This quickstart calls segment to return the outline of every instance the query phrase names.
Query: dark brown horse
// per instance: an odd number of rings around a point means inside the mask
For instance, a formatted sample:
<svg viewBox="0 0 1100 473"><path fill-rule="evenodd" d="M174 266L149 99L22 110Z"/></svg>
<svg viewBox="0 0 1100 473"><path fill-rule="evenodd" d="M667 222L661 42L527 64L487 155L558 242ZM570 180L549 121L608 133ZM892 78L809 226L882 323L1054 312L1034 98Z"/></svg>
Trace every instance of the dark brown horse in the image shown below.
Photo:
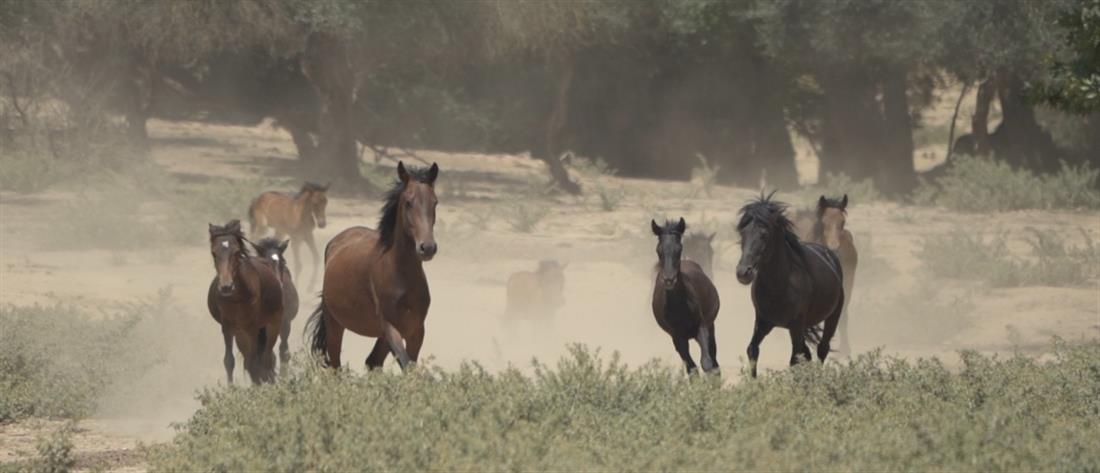
<svg viewBox="0 0 1100 473"><path fill-rule="evenodd" d="M291 274L286 262L285 254L289 241L281 241L274 238L264 238L254 245L257 255L265 262L276 268L282 284L283 304L284 311L280 333L279 356L281 370L285 370L289 357L289 349L288 340L291 328L291 323L296 316L299 308L299 297L292 279Z"/></svg>
<svg viewBox="0 0 1100 473"><path fill-rule="evenodd" d="M689 374L695 371L696 365L691 357L688 344L689 339L695 339L700 347L702 368L706 372L719 370L714 327L720 304L718 292L699 264L681 258L683 247L681 241L687 224L682 217L678 222L667 221L663 227L651 220L652 231L658 238L657 253L658 259L657 272L652 301L652 310L658 325L671 336L675 349L682 359Z"/></svg>
<svg viewBox="0 0 1100 473"><path fill-rule="evenodd" d="M851 303L854 286L854 278L858 264L858 255L852 233L846 229L848 197L845 193L841 199L830 199L823 195L819 198L812 222L808 226L799 221L799 235L803 240L823 244L835 252L839 257L842 269L845 300L843 312L838 329L839 344L838 352L849 355L850 351L849 334L847 329L849 316L848 309Z"/></svg>
<svg viewBox="0 0 1100 473"><path fill-rule="evenodd" d="M704 272L709 278L714 279L713 267L714 261L714 254L713 243L716 233L705 234L694 232L686 235L683 239L683 245L684 257L697 263L701 266Z"/></svg>
<svg viewBox="0 0 1100 473"><path fill-rule="evenodd" d="M816 343L819 360L824 362L841 316L844 300L842 269L839 259L833 251L822 245L814 243L802 243L793 230L793 225L784 214L787 205L762 195L759 199L745 205L741 210L742 217L737 227L741 240L742 253L737 269L737 279L743 284L752 284L751 292L755 310L755 327L747 351L753 377L757 374L756 366L760 343L774 327L788 328L792 344L791 366L803 359L809 360L813 357L805 342ZM825 327L823 333L816 326L823 322Z"/></svg>
<svg viewBox="0 0 1100 473"><path fill-rule="evenodd" d="M306 325L313 352L320 354L330 367L339 368L342 341L345 329L363 336L378 338L366 362L369 369L380 368L391 351L404 371L418 359L425 333L425 320L430 304L430 294L422 263L432 259L437 250L434 234L437 199L434 186L439 170L435 163L428 169L406 168L400 161L397 168L399 180L386 196L377 230L361 227L350 228L336 235L325 249L325 272L320 304Z"/></svg>
<svg viewBox="0 0 1100 473"><path fill-rule="evenodd" d="M263 262L260 258L249 255L245 247L239 221L232 220L223 226L209 224L210 248L216 272L208 291L208 308L212 316L221 326L225 344L225 354L224 361L228 382L232 384L234 363L232 344L235 338L238 349L245 356L244 367L254 384L273 380L275 363L273 348L283 320L283 295L278 274L272 265Z"/></svg>
<svg viewBox="0 0 1100 473"><path fill-rule="evenodd" d="M295 196L272 191L264 192L254 199L249 208L250 232L253 237L262 236L270 229L274 229L274 236L280 240L290 237L295 265L294 273L296 278L300 277L302 264L299 254L299 245L305 243L311 252L313 263L309 288L315 286L320 260L313 235L314 228L325 228L328 184L324 185L306 182Z"/></svg>

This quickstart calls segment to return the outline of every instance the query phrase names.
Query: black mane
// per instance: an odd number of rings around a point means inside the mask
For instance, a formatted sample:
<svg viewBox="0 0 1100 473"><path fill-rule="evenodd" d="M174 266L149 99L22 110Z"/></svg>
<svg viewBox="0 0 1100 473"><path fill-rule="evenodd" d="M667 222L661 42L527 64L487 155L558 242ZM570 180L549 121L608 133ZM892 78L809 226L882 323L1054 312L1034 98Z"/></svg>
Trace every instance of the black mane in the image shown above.
<svg viewBox="0 0 1100 473"><path fill-rule="evenodd" d="M737 227L739 231L752 222L757 222L764 225L772 232L778 231L782 233L785 241L795 254L797 264L805 265L805 256L800 239L794 229L794 223L786 216L785 211L789 208L789 204L771 199L775 193L774 191L766 196L762 192L760 196L744 205L740 211L742 218Z"/></svg>
<svg viewBox="0 0 1100 473"><path fill-rule="evenodd" d="M402 181L397 180L391 189L386 193L381 211L381 215L377 227L380 237L380 241L384 251L390 249L393 245L397 222L398 206L401 194L405 190L405 185ZM410 177L410 181L415 181L427 184L431 184L430 177L430 168L421 168L410 166L406 166L406 170Z"/></svg>

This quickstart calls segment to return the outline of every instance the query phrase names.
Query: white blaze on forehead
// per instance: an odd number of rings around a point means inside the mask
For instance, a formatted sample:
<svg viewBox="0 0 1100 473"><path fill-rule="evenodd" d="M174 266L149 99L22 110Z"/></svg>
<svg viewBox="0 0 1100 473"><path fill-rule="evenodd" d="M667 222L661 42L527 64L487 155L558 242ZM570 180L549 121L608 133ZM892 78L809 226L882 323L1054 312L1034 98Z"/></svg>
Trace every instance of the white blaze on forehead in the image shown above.
<svg viewBox="0 0 1100 473"><path fill-rule="evenodd" d="M278 262L280 259L278 254L272 254L270 257L272 260Z"/></svg>
<svg viewBox="0 0 1100 473"><path fill-rule="evenodd" d="M227 241L223 241L222 244L223 247L225 248L229 248L229 242Z"/></svg>

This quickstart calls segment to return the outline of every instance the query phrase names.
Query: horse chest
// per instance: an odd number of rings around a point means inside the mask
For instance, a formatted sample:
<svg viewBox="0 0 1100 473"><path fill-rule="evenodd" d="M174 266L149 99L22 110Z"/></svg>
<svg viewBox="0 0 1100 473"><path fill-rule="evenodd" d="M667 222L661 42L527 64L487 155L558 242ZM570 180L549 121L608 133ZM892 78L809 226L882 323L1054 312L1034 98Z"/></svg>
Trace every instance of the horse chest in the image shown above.
<svg viewBox="0 0 1100 473"><path fill-rule="evenodd" d="M654 306L654 314L659 326L668 333L682 335L692 335L697 332L701 318L698 304L684 294L674 292L670 294L657 294Z"/></svg>

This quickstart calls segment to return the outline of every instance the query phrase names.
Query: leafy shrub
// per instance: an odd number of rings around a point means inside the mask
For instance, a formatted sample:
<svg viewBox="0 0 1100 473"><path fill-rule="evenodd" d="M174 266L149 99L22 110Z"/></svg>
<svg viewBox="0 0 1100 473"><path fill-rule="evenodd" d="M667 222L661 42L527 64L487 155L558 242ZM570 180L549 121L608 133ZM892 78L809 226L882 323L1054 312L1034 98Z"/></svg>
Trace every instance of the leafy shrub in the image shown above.
<svg viewBox="0 0 1100 473"><path fill-rule="evenodd" d="M73 453L72 435L74 430L74 425L70 422L61 427L54 433L39 439L37 446L38 457L31 464L30 471L34 473L66 473L72 470L76 463Z"/></svg>
<svg viewBox="0 0 1100 473"><path fill-rule="evenodd" d="M1005 162L989 158L959 156L952 159L944 175L933 182L925 182L915 191L914 200L920 203L934 203L954 210L980 212L1027 209L1082 208L1095 209L1100 207L1100 169L1093 169L1087 163L1080 166L1072 166L1063 162L1059 171L1053 174L1040 176L1024 169L1016 169Z"/></svg>
<svg viewBox="0 0 1100 473"><path fill-rule="evenodd" d="M539 202L527 201L515 201L507 206L505 214L509 224L514 230L525 233L533 231L537 224L550 213L548 205Z"/></svg>
<svg viewBox="0 0 1100 473"><path fill-rule="evenodd" d="M611 176L616 175L618 171L607 163L603 158L592 158L576 156L569 152L567 162L568 166L584 176L595 178L605 176Z"/></svg>
<svg viewBox="0 0 1100 473"><path fill-rule="evenodd" d="M952 371L935 359L912 362L869 354L846 364L806 364L726 386L716 377L685 378L678 369L651 364L633 370L578 347L554 367L537 364L532 377L513 370L492 375L473 363L452 372L423 367L407 376L381 373L361 375L301 367L275 384L246 389L222 388L207 390L200 397L202 405L170 444L154 448L150 458L152 471L292 471L429 470L433 471L758 470L1015 470L1091 471L1100 468L1100 451L1092 446L1100 431L1100 342L1074 347L1056 345L1050 362L1019 356L1004 359L963 352L961 368Z"/></svg>
<svg viewBox="0 0 1100 473"><path fill-rule="evenodd" d="M718 173L721 166L716 165L712 166L704 155L698 153L696 156L700 164L692 168L691 180L697 187L695 193L697 196L700 192L708 197L711 196L713 187L717 182Z"/></svg>
<svg viewBox="0 0 1100 473"><path fill-rule="evenodd" d="M70 307L57 305L48 307L0 307L0 416L0 420L28 417L81 417L92 413L101 394L115 382L121 374L135 369L136 360L127 360L124 355L133 345L132 335L139 318L139 308L98 321Z"/></svg>
<svg viewBox="0 0 1100 473"><path fill-rule="evenodd" d="M626 192L624 189L616 187L607 187L600 183L596 183L596 188L599 200L600 209L606 212L612 212L617 209L622 201L626 196Z"/></svg>
<svg viewBox="0 0 1100 473"><path fill-rule="evenodd" d="M986 281L995 287L1038 285L1069 286L1086 284L1090 279L1100 275L1100 248L1094 244L1086 232L1082 230L1085 241L1084 245L1077 247L1067 246L1055 232L1028 228L1029 237L1025 238L1032 250L1031 260L1013 257L1007 248L1008 236L1003 233L986 238L969 231L958 229L947 235L925 237L917 254L934 276L962 279L977 279Z"/></svg>

